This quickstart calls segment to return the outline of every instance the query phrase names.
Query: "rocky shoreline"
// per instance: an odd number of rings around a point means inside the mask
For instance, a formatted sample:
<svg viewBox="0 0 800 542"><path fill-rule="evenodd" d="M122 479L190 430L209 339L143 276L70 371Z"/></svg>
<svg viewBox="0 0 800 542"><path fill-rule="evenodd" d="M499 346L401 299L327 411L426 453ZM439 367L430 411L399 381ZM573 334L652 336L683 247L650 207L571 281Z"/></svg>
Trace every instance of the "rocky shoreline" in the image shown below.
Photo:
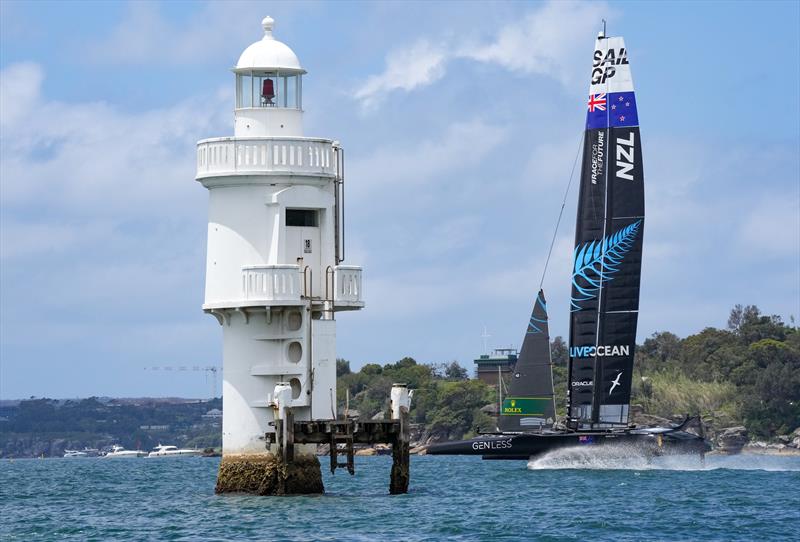
<svg viewBox="0 0 800 542"><path fill-rule="evenodd" d="M712 442L716 453L732 455L742 453L764 455L800 455L800 428L795 429L791 434L777 436L773 442L757 441L751 441L747 429L743 426L736 426L723 429L717 432Z"/></svg>
<svg viewBox="0 0 800 542"><path fill-rule="evenodd" d="M755 441L745 446L737 453L741 454L762 455L797 456L800 456L800 448L792 447L782 444L767 443L759 441Z"/></svg>

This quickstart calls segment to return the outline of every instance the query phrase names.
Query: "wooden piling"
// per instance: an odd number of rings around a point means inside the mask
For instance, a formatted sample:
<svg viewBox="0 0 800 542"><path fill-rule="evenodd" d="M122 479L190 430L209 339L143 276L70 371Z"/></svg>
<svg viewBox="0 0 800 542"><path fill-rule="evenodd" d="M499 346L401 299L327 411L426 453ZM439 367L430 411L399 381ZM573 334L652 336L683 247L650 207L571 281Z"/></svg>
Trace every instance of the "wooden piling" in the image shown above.
<svg viewBox="0 0 800 542"><path fill-rule="evenodd" d="M390 494L404 494L408 492L408 488L410 477L410 457L409 448L410 444L409 427L409 417L408 410L404 407L400 407L399 431L395 434L395 438L392 444L392 456L393 460L390 478Z"/></svg>

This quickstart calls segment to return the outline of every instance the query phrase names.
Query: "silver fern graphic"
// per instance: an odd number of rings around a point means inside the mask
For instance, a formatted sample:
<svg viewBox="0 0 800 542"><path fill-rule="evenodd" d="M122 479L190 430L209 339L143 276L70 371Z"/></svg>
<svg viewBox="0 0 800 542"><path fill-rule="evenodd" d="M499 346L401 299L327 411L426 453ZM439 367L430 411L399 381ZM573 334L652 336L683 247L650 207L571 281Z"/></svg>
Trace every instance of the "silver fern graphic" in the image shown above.
<svg viewBox="0 0 800 542"><path fill-rule="evenodd" d="M603 281L610 281L619 270L619 266L628 252L633 246L641 225L641 219L605 237L602 242L598 241L592 241L576 247L574 255L574 263L572 280L573 294L571 301L571 313L582 309L581 303L596 298L600 290Z"/></svg>

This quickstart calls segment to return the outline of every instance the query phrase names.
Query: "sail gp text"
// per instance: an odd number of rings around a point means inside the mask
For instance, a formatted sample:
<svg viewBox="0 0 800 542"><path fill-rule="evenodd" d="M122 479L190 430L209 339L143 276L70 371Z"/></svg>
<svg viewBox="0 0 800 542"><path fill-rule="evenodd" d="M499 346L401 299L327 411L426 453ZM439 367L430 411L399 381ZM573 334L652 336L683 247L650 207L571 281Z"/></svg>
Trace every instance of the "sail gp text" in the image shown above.
<svg viewBox="0 0 800 542"><path fill-rule="evenodd" d="M504 439L502 440L495 440L477 441L472 443L472 447L474 451L487 450L504 449L508 449L512 447L512 439Z"/></svg>
<svg viewBox="0 0 800 542"><path fill-rule="evenodd" d="M610 49L604 53L602 50L595 50L593 60L593 66L591 84L596 85L596 84L605 83L607 79L614 77L616 70L615 66L629 64L625 47L618 50Z"/></svg>

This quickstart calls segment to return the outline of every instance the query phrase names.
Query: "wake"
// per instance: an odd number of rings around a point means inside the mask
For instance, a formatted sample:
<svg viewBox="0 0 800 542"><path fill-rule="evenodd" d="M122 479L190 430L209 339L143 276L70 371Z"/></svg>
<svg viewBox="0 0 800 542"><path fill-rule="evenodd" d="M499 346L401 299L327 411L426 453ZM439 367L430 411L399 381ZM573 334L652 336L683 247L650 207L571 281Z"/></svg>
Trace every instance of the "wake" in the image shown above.
<svg viewBox="0 0 800 542"><path fill-rule="evenodd" d="M698 455L670 455L658 457L647 457L638 447L625 445L605 446L579 446L559 449L531 459L526 466L530 470L581 469L594 470L662 470L685 471L706 471L722 469L739 470L783 471L800 471L800 456L778 456L743 454L731 456L707 454L703 461Z"/></svg>

